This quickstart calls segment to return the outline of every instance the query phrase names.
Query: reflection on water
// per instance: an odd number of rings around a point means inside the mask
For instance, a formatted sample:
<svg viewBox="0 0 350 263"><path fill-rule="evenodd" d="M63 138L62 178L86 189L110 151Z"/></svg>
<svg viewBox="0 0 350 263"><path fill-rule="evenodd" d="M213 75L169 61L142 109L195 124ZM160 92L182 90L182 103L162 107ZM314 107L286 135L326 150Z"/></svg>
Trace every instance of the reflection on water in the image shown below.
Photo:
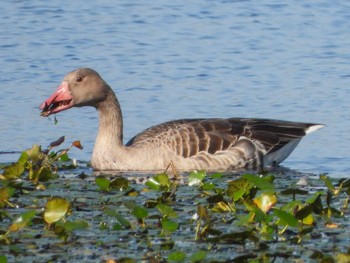
<svg viewBox="0 0 350 263"><path fill-rule="evenodd" d="M282 4L269 3L253 5L250 1L206 1L168 4L160 1L142 1L118 4L108 1L86 3L81 1L65 1L46 2L34 1L2 2L0 57L0 109L0 132L1 152L19 151L34 144L45 145L62 135L66 135L67 143L79 139L85 146L84 151L72 151L73 157L82 160L89 160L92 150L97 126L97 116L94 109L76 109L59 114L56 126L53 119L46 119L39 116L38 106L56 87L67 72L81 66L94 67L116 91L122 105L125 121L125 142L142 129L172 119L195 117L264 117L289 120L326 123L328 127L307 137L283 165L314 173L327 172L334 176L347 175L349 160L349 78L349 57L348 47L350 43L348 3L310 1L297 3L293 1ZM14 161L18 156L11 154L0 154L0 162Z"/></svg>

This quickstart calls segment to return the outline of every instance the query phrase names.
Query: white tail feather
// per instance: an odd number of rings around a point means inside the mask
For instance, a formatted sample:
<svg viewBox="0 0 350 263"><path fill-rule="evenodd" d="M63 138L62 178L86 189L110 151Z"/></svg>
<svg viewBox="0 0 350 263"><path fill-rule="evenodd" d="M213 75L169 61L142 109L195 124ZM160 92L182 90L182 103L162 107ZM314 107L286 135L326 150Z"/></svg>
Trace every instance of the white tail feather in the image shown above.
<svg viewBox="0 0 350 263"><path fill-rule="evenodd" d="M315 131L320 129L326 126L322 124L317 124L312 126L311 126L304 132L307 134L308 134Z"/></svg>

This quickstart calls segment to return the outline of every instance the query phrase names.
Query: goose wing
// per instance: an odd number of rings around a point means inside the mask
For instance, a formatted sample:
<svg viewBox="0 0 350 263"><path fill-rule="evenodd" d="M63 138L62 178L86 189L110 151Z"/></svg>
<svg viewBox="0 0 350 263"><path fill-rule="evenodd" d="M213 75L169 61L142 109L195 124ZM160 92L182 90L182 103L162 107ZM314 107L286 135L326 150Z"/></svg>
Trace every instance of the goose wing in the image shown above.
<svg viewBox="0 0 350 263"><path fill-rule="evenodd" d="M267 154L278 151L291 141L296 140L300 140L314 124L264 119L231 118L229 119L186 119L167 122L152 127L137 135L128 142L126 146L136 146L142 144L153 144L160 147L165 147L173 151L178 155L187 158L197 154L202 151L213 154L219 151L223 151L233 146L243 136L264 147Z"/></svg>

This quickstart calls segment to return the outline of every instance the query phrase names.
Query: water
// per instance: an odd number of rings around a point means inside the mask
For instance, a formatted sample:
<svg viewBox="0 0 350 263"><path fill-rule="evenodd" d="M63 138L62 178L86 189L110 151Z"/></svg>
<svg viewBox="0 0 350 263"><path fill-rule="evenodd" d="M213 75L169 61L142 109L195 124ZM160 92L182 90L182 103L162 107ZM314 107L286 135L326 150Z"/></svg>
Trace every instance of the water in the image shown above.
<svg viewBox="0 0 350 263"><path fill-rule="evenodd" d="M318 173L327 172L333 177L348 176L350 145L349 122L350 62L350 3L346 1L286 1L282 4L276 1L255 2L251 1L178 1L171 3L160 1L99 1L86 3L86 1L3 1L0 5L2 10L0 20L0 124L0 152L20 151L34 144L45 145L62 135L66 135L67 143L79 139L85 147L83 151L75 150L70 154L75 158L88 161L92 152L97 126L97 114L93 108L74 109L59 114L56 126L53 120L39 117L38 105L52 93L65 74L77 67L86 66L96 69L117 93L123 110L126 141L138 132L152 125L172 119L202 117L264 117L297 121L325 123L327 127L305 138L288 160L283 163L287 167L306 172ZM18 154L0 154L0 162L16 161Z"/></svg>

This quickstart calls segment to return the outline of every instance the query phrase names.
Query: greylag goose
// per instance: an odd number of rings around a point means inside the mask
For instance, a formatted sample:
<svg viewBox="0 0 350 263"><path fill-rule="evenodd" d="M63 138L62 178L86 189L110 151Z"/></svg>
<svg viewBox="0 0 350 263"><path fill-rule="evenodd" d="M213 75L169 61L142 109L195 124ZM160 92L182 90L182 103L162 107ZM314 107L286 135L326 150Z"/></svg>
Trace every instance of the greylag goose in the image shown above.
<svg viewBox="0 0 350 263"><path fill-rule="evenodd" d="M145 171L164 170L171 161L177 169L185 171L203 169L209 171L219 171L243 169L259 169L265 166L277 165L287 158L297 145L303 136L324 126L320 124L303 123L265 119L235 118L222 119L218 118L204 119L185 119L166 122L149 128L135 136L124 146L123 141L123 126L122 113L117 97L111 88L95 70L87 68L80 68L66 75L56 91L44 102L40 106L42 116L48 116L68 109L72 107L92 106L97 109L99 117L99 124L98 133L93 151L91 163L94 170Z"/></svg>

